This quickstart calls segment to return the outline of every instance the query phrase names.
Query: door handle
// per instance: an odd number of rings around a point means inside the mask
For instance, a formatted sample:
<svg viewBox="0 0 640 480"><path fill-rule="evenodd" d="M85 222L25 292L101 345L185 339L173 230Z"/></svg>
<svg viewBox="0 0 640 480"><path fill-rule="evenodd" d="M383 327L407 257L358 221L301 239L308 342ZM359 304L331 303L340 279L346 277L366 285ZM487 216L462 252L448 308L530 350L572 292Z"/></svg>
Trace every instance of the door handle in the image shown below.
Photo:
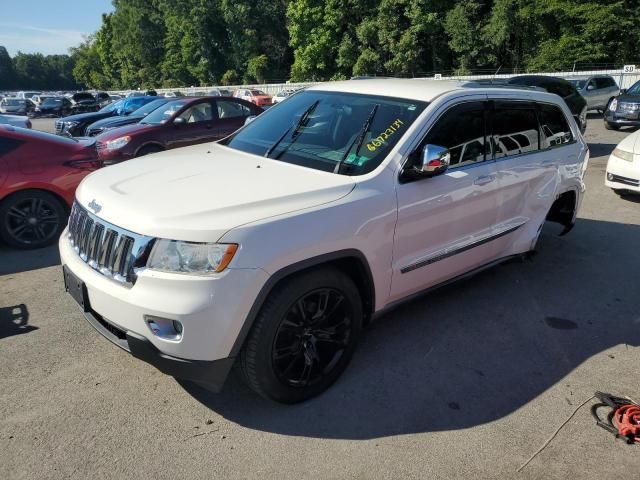
<svg viewBox="0 0 640 480"><path fill-rule="evenodd" d="M484 185L490 183L495 180L495 175L484 175L486 176L481 176L475 179L474 184L477 185Z"/></svg>

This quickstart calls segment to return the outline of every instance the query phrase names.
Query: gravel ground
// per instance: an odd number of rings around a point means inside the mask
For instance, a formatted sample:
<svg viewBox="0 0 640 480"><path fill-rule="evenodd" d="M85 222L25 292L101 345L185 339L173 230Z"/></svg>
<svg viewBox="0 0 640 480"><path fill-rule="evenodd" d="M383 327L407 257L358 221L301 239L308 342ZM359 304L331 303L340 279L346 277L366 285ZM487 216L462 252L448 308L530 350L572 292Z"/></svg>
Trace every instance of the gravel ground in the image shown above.
<svg viewBox="0 0 640 480"><path fill-rule="evenodd" d="M530 458L573 412L599 390L640 399L638 368L640 364L640 315L637 311L640 232L640 199L618 197L602 184L608 154L629 132L606 132L599 117L592 117L587 133L593 155L586 177L588 189L575 229L563 238L552 224L544 229L537 255L526 261L506 264L410 303L386 315L368 329L349 369L329 392L305 404L286 407L258 399L233 377L219 395L167 377L108 343L91 328L63 289L56 248L21 253L0 246L0 479L238 478L321 479L446 478L633 478L640 469L640 449L625 445L594 424L587 403L519 474L515 471ZM52 121L35 120L34 128L52 128Z"/></svg>

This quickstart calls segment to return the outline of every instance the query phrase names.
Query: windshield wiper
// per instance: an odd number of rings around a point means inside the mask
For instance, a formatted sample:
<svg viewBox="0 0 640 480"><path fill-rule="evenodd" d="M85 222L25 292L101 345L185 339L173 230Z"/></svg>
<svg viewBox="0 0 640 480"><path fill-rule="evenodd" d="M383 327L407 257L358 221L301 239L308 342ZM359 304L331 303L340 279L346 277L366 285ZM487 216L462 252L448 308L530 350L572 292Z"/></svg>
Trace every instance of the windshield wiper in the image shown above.
<svg viewBox="0 0 640 480"><path fill-rule="evenodd" d="M351 151L354 145L358 144L357 145L355 152L356 157L364 141L366 134L369 130L379 107L379 104L375 104L369 115L362 126L358 135L350 144L340 160L336 165L332 173L339 173L341 167Z"/></svg>
<svg viewBox="0 0 640 480"><path fill-rule="evenodd" d="M269 148L263 156L268 158L273 151L274 151L287 135L293 129L291 142L289 144L286 149L283 150L280 155L293 143L299 134L300 127L306 126L308 119L311 114L315 109L319 103L319 100L317 100L309 106L303 113L298 121L290 126Z"/></svg>

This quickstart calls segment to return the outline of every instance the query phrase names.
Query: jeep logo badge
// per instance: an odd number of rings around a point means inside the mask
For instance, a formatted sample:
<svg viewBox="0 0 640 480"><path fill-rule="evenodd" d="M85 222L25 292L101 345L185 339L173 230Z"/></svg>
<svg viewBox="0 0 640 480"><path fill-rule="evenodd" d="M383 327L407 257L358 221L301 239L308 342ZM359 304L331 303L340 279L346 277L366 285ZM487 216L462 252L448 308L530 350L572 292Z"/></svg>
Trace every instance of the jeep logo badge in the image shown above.
<svg viewBox="0 0 640 480"><path fill-rule="evenodd" d="M93 210L97 215L102 208L102 206L97 203L95 199L93 199L88 205L89 208Z"/></svg>

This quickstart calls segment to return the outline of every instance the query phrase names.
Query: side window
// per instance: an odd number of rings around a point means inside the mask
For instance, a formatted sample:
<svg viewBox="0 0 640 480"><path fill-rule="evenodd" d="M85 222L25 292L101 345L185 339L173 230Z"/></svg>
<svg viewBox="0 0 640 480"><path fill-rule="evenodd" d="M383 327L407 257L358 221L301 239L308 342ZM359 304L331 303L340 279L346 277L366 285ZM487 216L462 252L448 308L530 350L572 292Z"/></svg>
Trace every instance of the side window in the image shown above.
<svg viewBox="0 0 640 480"><path fill-rule="evenodd" d="M179 117L184 119L187 124L209 121L213 120L213 111L211 103L203 102L205 103L200 103L193 106L184 111Z"/></svg>
<svg viewBox="0 0 640 480"><path fill-rule="evenodd" d="M596 79L591 79L588 83L586 89L587 90L592 90L598 88L597 84Z"/></svg>
<svg viewBox="0 0 640 480"><path fill-rule="evenodd" d="M496 102L492 120L493 146L495 154L494 158L502 158L511 155L516 155L539 150L539 132L537 118L534 107L526 104Z"/></svg>
<svg viewBox="0 0 640 480"><path fill-rule="evenodd" d="M0 157L11 152L21 146L24 142L16 139L10 138L0 138Z"/></svg>
<svg viewBox="0 0 640 480"><path fill-rule="evenodd" d="M560 108L553 105L539 104L540 124L544 138L543 141L543 148L549 148L573 142L574 138L564 114Z"/></svg>
<svg viewBox="0 0 640 480"><path fill-rule="evenodd" d="M431 129L423 141L422 145L432 144L448 148L451 154L450 164L451 168L468 165L484 161L487 148L485 129L485 102L469 102L452 107L441 117Z"/></svg>
<svg viewBox="0 0 640 480"><path fill-rule="evenodd" d="M225 119L241 117L246 117L251 115L251 110L247 107L237 102L230 101L224 100L217 100L216 103L218 115L218 119Z"/></svg>

